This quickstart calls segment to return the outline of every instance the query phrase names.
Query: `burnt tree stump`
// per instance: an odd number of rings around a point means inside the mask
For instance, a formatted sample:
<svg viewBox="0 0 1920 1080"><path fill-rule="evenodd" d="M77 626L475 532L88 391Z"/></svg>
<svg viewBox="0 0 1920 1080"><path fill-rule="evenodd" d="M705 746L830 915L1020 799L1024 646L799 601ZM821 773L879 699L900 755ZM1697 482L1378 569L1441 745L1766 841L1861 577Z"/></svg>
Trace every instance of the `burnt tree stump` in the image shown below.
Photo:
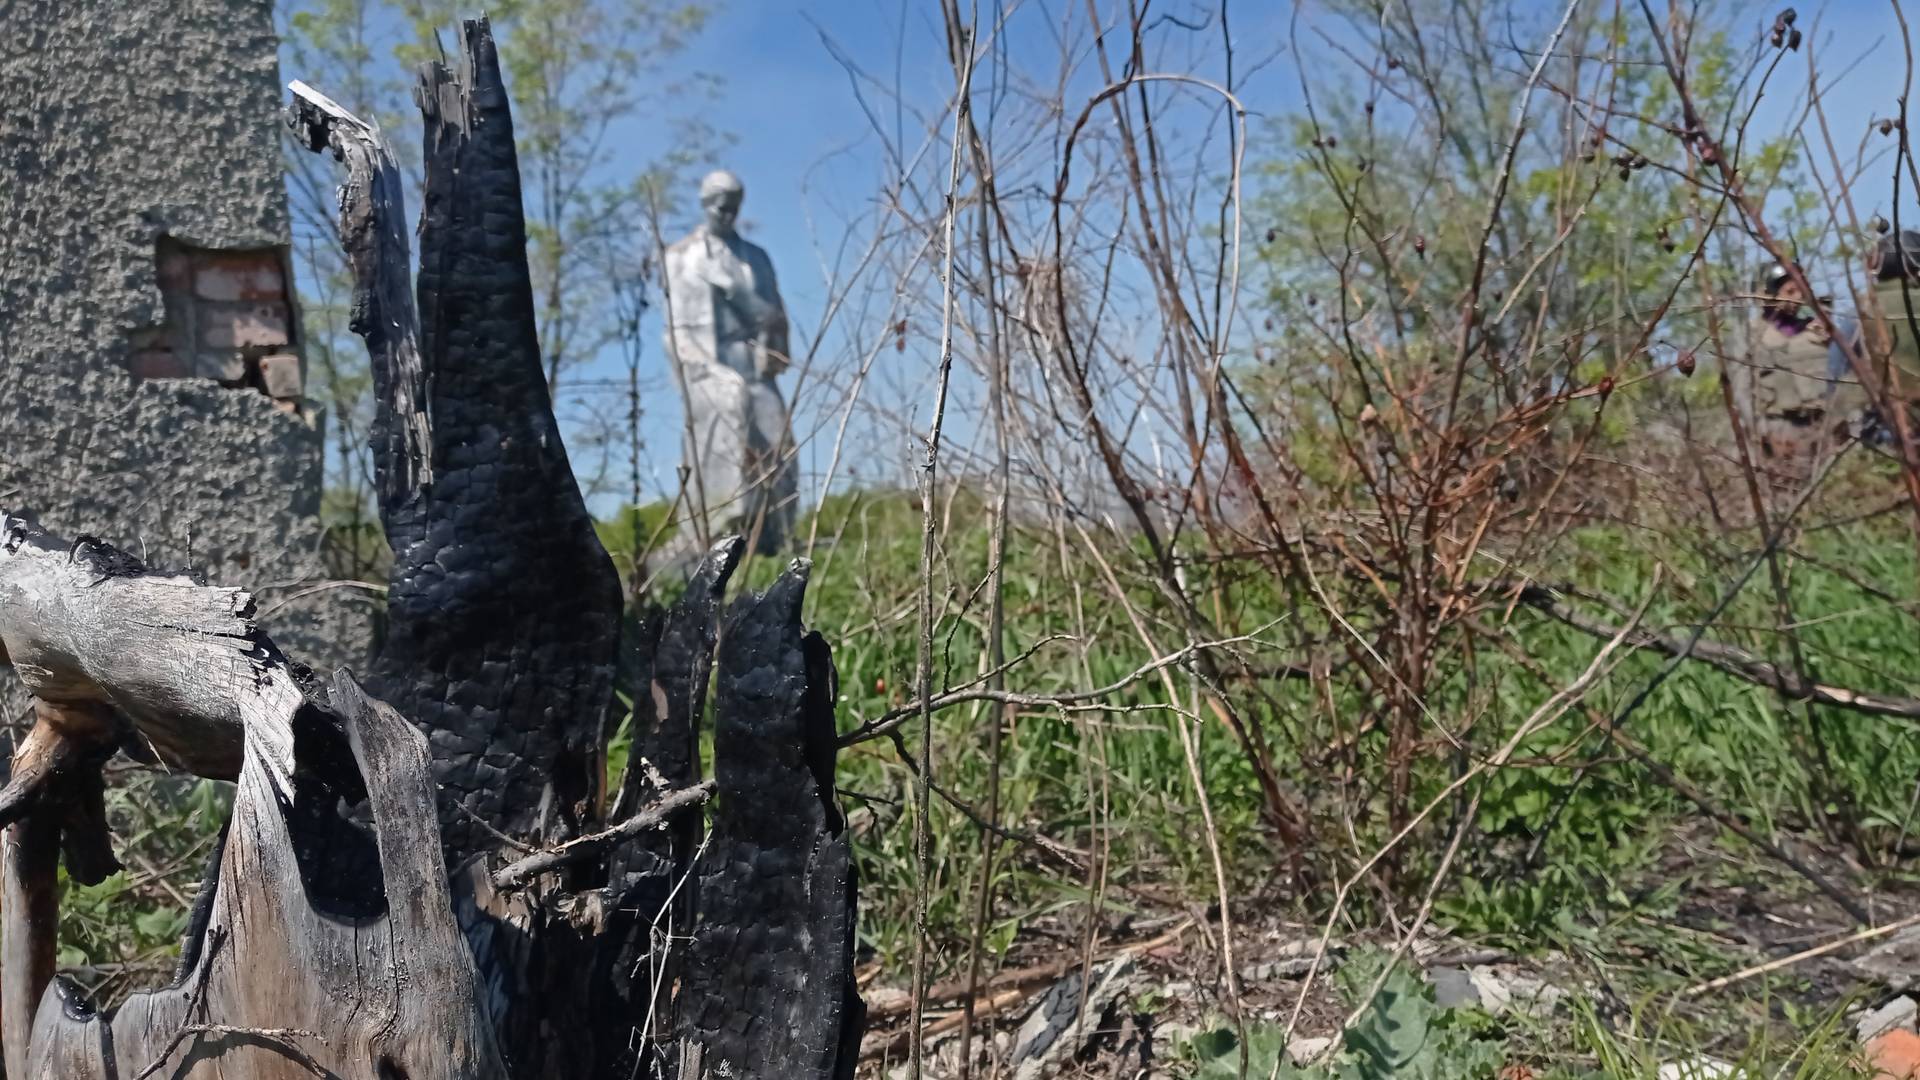
<svg viewBox="0 0 1920 1080"><path fill-rule="evenodd" d="M864 1011L854 985L855 888L844 822L834 802L836 676L826 641L801 627L800 612L809 566L797 560L765 594L741 597L729 613L718 659L715 743L717 798L712 837L696 868L697 916L681 1006L684 1075L702 1076L725 1065L722 1075L852 1076Z"/></svg>
<svg viewBox="0 0 1920 1080"><path fill-rule="evenodd" d="M579 492L552 410L538 342L512 121L492 36L484 23L468 23L458 65L424 64L416 91L425 122L425 183L418 284L419 346L425 394L380 394L376 423L383 431L426 429L425 447L391 439L385 445L406 456L380 466L384 477L414 477L412 486L382 483L381 514L394 554L388 594L388 631L368 685L427 732L447 810L441 814L442 838L453 860L495 846L495 835L552 840L579 830L599 794L596 755L611 694L621 615L620 584ZM405 385L408 373L399 364L381 380L389 389ZM374 352L375 375L387 359Z"/></svg>
<svg viewBox="0 0 1920 1080"><path fill-rule="evenodd" d="M855 896L850 848L834 790L834 673L827 643L800 623L808 566L797 561L765 593L722 604L745 545L736 537L715 545L673 607L623 616L617 578L578 491L551 408L535 328L511 114L491 31L484 20L464 23L457 62L424 66L417 97L425 120L425 204L416 292L397 171L381 131L298 82L288 121L312 151L331 151L345 167L339 226L355 281L353 325L371 354L379 415L371 433L382 522L394 551L386 641L363 686L345 671L323 681L283 655L253 621L249 594L146 567L109 543L52 538L24 516L0 516L0 654L34 695L35 721L0 797L0 1036L8 1077L77 1080L334 1077L365 1080L585 1077L851 1077L863 1013L853 974ZM102 804L101 765L114 753L238 784L234 810L196 903L175 982L100 1014L54 974L58 861L79 881L99 880L115 867ZM631 764L618 790L603 790L617 675L634 697ZM715 776L701 778L701 732L712 722Z"/></svg>

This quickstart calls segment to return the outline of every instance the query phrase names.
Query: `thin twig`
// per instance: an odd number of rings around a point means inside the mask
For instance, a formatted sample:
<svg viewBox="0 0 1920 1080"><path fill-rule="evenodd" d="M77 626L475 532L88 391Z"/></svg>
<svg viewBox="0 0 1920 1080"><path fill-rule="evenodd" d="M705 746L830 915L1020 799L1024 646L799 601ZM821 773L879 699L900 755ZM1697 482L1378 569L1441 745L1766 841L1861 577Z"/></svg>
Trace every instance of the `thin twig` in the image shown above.
<svg viewBox="0 0 1920 1080"><path fill-rule="evenodd" d="M1778 666L1738 647L1704 638L1689 642L1642 627L1634 629L1629 640L1634 646L1653 649L1670 657L1687 657L1710 665L1723 672L1777 692L1784 698L1870 714L1920 720L1920 699L1867 692L1808 680L1797 672L1783 672ZM1613 636L1620 628L1581 613L1553 597L1547 590L1534 589L1523 592L1522 601L1572 628L1602 639Z"/></svg>
<svg viewBox="0 0 1920 1080"><path fill-rule="evenodd" d="M987 995L973 1004L972 1015L976 1017L995 1014L1031 998L1034 993L1087 966L1083 957L1076 954L1061 960L1008 974L981 984L978 991ZM1094 964L1103 964L1120 957L1137 956L1163 947L1177 940L1197 924L1190 916L1166 933L1145 941L1128 944L1102 953ZM963 1026L969 1013L963 1009L929 1024L922 1034L923 1040L940 1036ZM910 1034L904 1030L892 1033L877 1045L863 1048L861 1058L877 1057L897 1048ZM968 993L964 984L946 984L929 989L924 1001L944 1001L962 997ZM885 1019L903 1011L902 1007L869 1009L868 1020ZM916 1002L910 1002L904 1009L910 1012Z"/></svg>
<svg viewBox="0 0 1920 1080"><path fill-rule="evenodd" d="M1920 925L1920 912L1891 923L1860 930L1843 938L1753 966L1688 988L1680 993L1682 997L1695 997L1761 975L1840 950L1848 946Z"/></svg>
<svg viewBox="0 0 1920 1080"><path fill-rule="evenodd" d="M937 711L957 704L980 701L1035 708L1075 705L1110 697L1146 677L1202 652L1256 641L1261 633L1275 624L1270 622L1251 633L1213 641L1196 642L1151 661L1112 683L1095 689L1054 694L1031 694L983 689L955 690L893 708L840 737L839 746L843 748L886 735L925 710Z"/></svg>
<svg viewBox="0 0 1920 1080"><path fill-rule="evenodd" d="M715 789L715 781L709 779L697 784L666 793L651 806L611 827L529 855L494 872L491 879L496 888L515 888L540 874L564 865L596 857L617 842L661 826L677 814L694 808L711 797Z"/></svg>
<svg viewBox="0 0 1920 1080"><path fill-rule="evenodd" d="M922 997L929 975L929 864L931 852L929 787L933 772L932 698L934 617L933 572L936 547L938 461L953 363L955 292L955 236L964 120L970 109L971 79L975 63L972 41L967 43L965 60L959 66L942 243L942 328L937 382L932 416L928 430L922 483L923 529L920 563L920 624L917 684L920 696L921 743L918 774L919 794L915 817L915 915L914 919L912 1048L908 1074L909 1080L919 1080L923 1068Z"/></svg>

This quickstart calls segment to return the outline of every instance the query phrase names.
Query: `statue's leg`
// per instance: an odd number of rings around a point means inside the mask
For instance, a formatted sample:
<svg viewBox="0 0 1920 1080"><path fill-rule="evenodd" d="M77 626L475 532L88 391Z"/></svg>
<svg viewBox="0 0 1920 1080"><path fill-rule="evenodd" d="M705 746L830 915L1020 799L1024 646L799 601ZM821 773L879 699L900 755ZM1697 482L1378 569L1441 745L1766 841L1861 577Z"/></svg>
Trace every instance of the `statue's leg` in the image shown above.
<svg viewBox="0 0 1920 1080"><path fill-rule="evenodd" d="M686 454L688 523L685 531L694 535L703 547L718 539L742 514L744 468L749 454L749 389L745 377L720 365L706 365L689 377L688 385L691 446Z"/></svg>
<svg viewBox="0 0 1920 1080"><path fill-rule="evenodd" d="M757 461L751 480L756 490L756 509L765 515L760 527L758 550L762 554L773 554L783 547L792 531L797 497L796 445L791 431L789 414L777 387L769 380L755 380L751 389L751 414Z"/></svg>

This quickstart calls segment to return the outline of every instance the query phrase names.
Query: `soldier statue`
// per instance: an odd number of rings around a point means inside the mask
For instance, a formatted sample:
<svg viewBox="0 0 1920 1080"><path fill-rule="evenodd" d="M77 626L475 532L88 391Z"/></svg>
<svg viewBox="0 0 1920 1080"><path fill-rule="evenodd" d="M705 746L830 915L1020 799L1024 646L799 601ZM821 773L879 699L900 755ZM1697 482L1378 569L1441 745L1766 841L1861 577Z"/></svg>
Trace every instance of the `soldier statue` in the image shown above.
<svg viewBox="0 0 1920 1080"><path fill-rule="evenodd" d="M667 298L665 346L684 391L688 417L685 453L685 523L676 547L690 552L731 531L753 538L756 552L772 555L784 545L792 527L797 496L793 443L786 406L774 380L789 365L788 322L767 252L737 234L736 222L744 195L743 184L733 173L721 169L706 176L699 187L704 222L666 250L664 267Z"/></svg>

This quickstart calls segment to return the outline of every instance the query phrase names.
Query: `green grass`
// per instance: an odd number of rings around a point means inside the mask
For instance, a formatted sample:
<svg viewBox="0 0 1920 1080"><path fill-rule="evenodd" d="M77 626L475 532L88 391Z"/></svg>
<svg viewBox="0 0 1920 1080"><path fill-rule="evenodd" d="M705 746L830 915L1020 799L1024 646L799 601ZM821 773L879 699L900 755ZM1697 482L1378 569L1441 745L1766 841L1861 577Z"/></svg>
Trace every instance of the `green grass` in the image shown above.
<svg viewBox="0 0 1920 1080"><path fill-rule="evenodd" d="M1561 764L1507 768L1490 774L1455 887L1442 896L1442 910L1466 928L1524 939L1571 907L1604 909L1626 903L1633 875L1654 865L1670 826L1698 812L1634 763L1607 752L1577 710L1527 740L1516 757L1522 761L1572 749ZM1625 720L1625 729L1670 767L1763 832L1806 827L1845 810L1867 835L1890 840L1905 824L1920 766L1920 736L1911 725L1827 708L1784 704L1768 689L1689 663ZM1169 712L1093 715L1023 710L1006 728L999 770L1005 817L1077 846L1110 845L1110 865L1131 880L1163 882L1190 893L1210 890L1211 871L1198 844L1198 810ZM817 563L807 618L833 642L842 680L842 728L909 699L915 663L918 518L899 498L849 497L824 507L822 530L842 537ZM1117 681L1148 658L1085 568L1049 566L1042 537L1022 536L1008 565L1007 649L1014 654L1055 636L1077 638L1042 647L1008 678L1011 688L1042 694ZM1920 637L1911 618L1808 560L1795 561L1789 586L1801 644L1826 680L1889 693L1920 693ZM1645 621L1681 633L1715 602L1743 554L1710 537L1654 549L1609 529L1577 534L1567 577L1588 589L1636 602L1660 560L1669 584L1652 600ZM869 884L868 929L884 953L897 953L904 914L890 899L909 895L911 782L886 742L858 746L842 760L842 786L873 811L873 825L862 837L862 868ZM1334 807L1324 779L1303 764L1331 738L1304 682L1290 681L1238 704L1273 737L1284 778L1318 811L1357 815L1363 841L1385 837L1375 806ZM957 513L936 574L936 594L949 608L936 636L936 684L961 683L982 669L981 604L967 605L985 571L984 529L972 513ZM1259 823L1253 773L1231 738L1211 722L1202 727L1201 760L1236 888L1255 888L1277 855ZM1426 700L1432 716L1454 719L1478 711L1473 745L1496 746L1552 689L1490 649L1480 652L1471 673L1441 680ZM1808 537L1806 554L1911 594L1916 565L1903 522L1863 539L1860 530ZM960 707L935 718L936 763L942 783L977 804L987 791L986 710ZM1603 643L1522 609L1505 631L1555 680L1571 681ZM1779 656L1778 635L1745 634L1739 627L1772 625L1774 601L1763 572L1744 588L1713 634ZM948 807L934 806L935 861L943 893L960 884L977 832ZM1665 660L1647 653L1631 656L1596 686L1589 703L1609 715L1643 687ZM1270 589L1240 588L1233 625L1245 629L1274 622L1276 640L1305 629L1311 617L1280 609ZM1015 871L1007 892L1009 915L1047 908L1081 883ZM1440 792L1456 773L1452 754L1430 752L1415 771L1416 806ZM1334 684L1341 716L1360 717L1373 705L1352 679ZM1117 704L1145 705L1163 696L1149 680L1118 695ZM936 902L937 925L956 935L966 907ZM1527 868L1516 863L1544 829L1549 839ZM1358 751L1362 772L1380 745L1364 737ZM1415 844L1429 858L1435 836Z"/></svg>
<svg viewBox="0 0 1920 1080"><path fill-rule="evenodd" d="M1788 902L1813 890L1606 743L1577 709L1524 742L1513 766L1486 774L1478 810L1436 903L1435 922L1467 937L1533 954L1553 949L1611 973L1622 992L1666 1003L1674 990L1750 960L1678 919L1700 900L1740 886ZM1847 879L1850 890L1911 880L1888 848L1920 828L1910 817L1920 768L1920 729L1898 720L1784 702L1767 689L1692 662L1683 665L1623 721L1624 729L1682 778L1757 831L1837 865L1855 837L1881 866ZM1215 894L1196 797L1167 711L1098 716L1022 709L1006 727L999 766L1004 821L1104 856L1103 900L1110 913L1152 907L1163 896L1203 903ZM1910 611L1919 574L1909 524L1899 516L1798 537L1785 561L1796 637L1824 681L1891 694L1920 695L1920 632ZM842 538L817 564L807 618L833 642L842 680L842 729L908 699L914 664L919 515L902 499L860 496L828 504L819 530ZM1569 1063L1537 1058L1539 1075L1647 1077L1679 1047L1698 1046L1769 1076L1847 1077L1846 1040L1832 1036L1838 1004L1770 1001L1774 986L1798 1002L1811 994L1790 972L1698 1009L1632 1021L1583 1019ZM1061 565L1047 536L1019 535L1008 566L1007 649L1015 654L1057 634L1076 638L1042 647L1008 677L1009 687L1038 694L1110 683L1148 658L1087 563ZM1617 527L1578 531L1564 545L1564 579L1634 606L1661 570L1644 622L1683 637L1755 554L1755 540L1673 529L1656 543ZM1314 762L1327 743L1377 706L1355 679L1334 679L1336 732L1304 681L1274 683L1236 703L1272 737L1283 781L1311 810L1322 866L1332 873L1391 834L1378 792L1349 795ZM886 971L904 971L912 942L914 784L889 744L877 741L843 755L840 782L860 816L863 935ZM1520 608L1504 631L1547 675L1547 683L1490 647L1429 689L1427 709L1450 724L1475 715L1470 744L1482 755L1591 661L1604 642ZM1287 853L1261 821L1255 776L1233 740L1211 719L1199 727L1201 761L1236 904L1318 920L1332 896L1328 875L1306 894L1270 888ZM981 612L968 602L985 571L985 527L974 513L955 513L935 577L935 596L947 605L937 636L936 684L963 682L981 669ZM938 975L952 976L965 956L979 832L950 806L934 804L931 915ZM990 947L1089 900L1088 883L1016 845L1001 845ZM963 707L936 715L933 732L939 781L975 806L985 804L987 712ZM1242 632L1271 624L1272 656L1319 630L1314 613L1288 610L1269 581L1235 580L1225 626ZM1711 636L1784 661L1775 594L1764 569L1736 595ZM1601 715L1614 716L1667 662L1638 652L1599 681L1587 701ZM1414 770L1413 806L1424 805L1457 777L1462 758L1430 730ZM1407 891L1424 887L1453 825L1454 803L1408 840ZM1384 738L1365 734L1353 751L1357 781L1383 769ZM1353 896L1349 919L1363 929L1383 917L1365 888ZM1143 705L1163 697L1150 681L1117 695L1116 703ZM1152 589L1135 582L1134 598L1152 611Z"/></svg>
<svg viewBox="0 0 1920 1080"><path fill-rule="evenodd" d="M1643 995L1645 1015L1577 1016L1532 1057L1515 1051L1525 1032L1462 1028L1462 1055L1489 1038L1544 1076L1644 1077L1678 1044L1765 1069L1764 1076L1828 1077L1844 1073L1833 1005L1765 999L1777 987L1794 992L1793 976L1757 981L1738 1005L1704 1021L1697 1011L1670 1012L1671 990L1732 966L1725 946L1675 924L1692 897L1763 881L1777 896L1805 895L1805 886L1611 748L1576 709L1529 738L1514 759L1466 788L1480 796L1433 918L1454 932L1526 953L1555 950ZM1127 687L1107 703L1133 712L1068 712L1057 708L1012 709L1001 729L999 818L1012 828L1093 853L1091 874L1068 870L1022 842L1000 842L986 946L996 956L1054 916L1077 917L1097 895L1107 915L1206 904L1216 893L1205 829L1176 724L1157 678ZM1879 866L1850 884L1903 881L1891 842L1920 830L1912 820L1920 731L1913 724L1781 701L1771 691L1698 664L1687 663L1622 722L1648 751L1761 834L1834 855L1856 839ZM1380 707L1368 683L1342 667L1323 686L1298 679L1233 690L1235 707L1273 742L1274 762L1289 795L1309 812L1310 848L1289 851L1263 822L1252 766L1230 734L1204 710L1193 727L1229 887L1242 913L1278 912L1300 921L1324 918L1335 881L1392 833L1379 777L1385 737L1359 729ZM900 493L853 492L830 499L798 531L818 530L805 619L833 643L842 731L913 698L918 640L921 516L913 499ZM1920 695L1920 632L1911 613L1919 574L1909 524L1894 516L1799 536L1784 561L1799 643L1824 680L1873 691ZM1018 528L1005 566L1006 652L1029 655L1007 677L1008 687L1031 695L1072 691L1119 681L1150 658L1093 560L1049 531ZM1545 680L1491 646L1456 656L1424 697L1429 717L1413 768L1410 804L1421 807L1496 746L1603 644L1522 607L1498 626ZM1555 555L1559 576L1631 606L1649 599L1645 622L1682 635L1754 556L1754 538L1672 528L1660 535L1593 527L1573 534ZM912 951L916 786L892 743L869 741L842 753L838 781L853 824L866 958L904 973ZM934 576L936 686L977 678L986 666L987 513L966 497L945 516ZM1254 662L1286 657L1328 633L1328 621L1248 564L1194 565L1188 580L1228 634L1259 632ZM929 917L936 979L962 970L978 886L982 834L959 810L937 799L930 808ZM68 893L67 957L151 956L175 929L170 898L130 879ZM984 809L995 763L989 760L991 709L969 704L935 714L934 767L941 787ZM1738 594L1711 635L1782 658L1777 602L1765 569ZM1464 804L1451 800L1405 843L1401 901L1425 887ZM1133 549L1102 551L1164 649L1184 642ZM1600 714L1613 715L1652 679L1664 660L1646 653L1628 656L1587 698ZM175 810L136 825L135 846L171 829L203 838L217 821L206 808ZM1379 925L1383 895L1363 886L1350 897L1349 928ZM604 528L610 550L652 531L656 507ZM742 586L764 587L785 559L750 559ZM1311 889L1295 889L1284 870L1297 860L1313 875ZM1465 730L1466 754L1439 733ZM1183 696L1195 688L1186 672L1173 675ZM613 749L614 776L624 761L624 738ZM1351 749L1331 758L1327 748L1349 738Z"/></svg>

